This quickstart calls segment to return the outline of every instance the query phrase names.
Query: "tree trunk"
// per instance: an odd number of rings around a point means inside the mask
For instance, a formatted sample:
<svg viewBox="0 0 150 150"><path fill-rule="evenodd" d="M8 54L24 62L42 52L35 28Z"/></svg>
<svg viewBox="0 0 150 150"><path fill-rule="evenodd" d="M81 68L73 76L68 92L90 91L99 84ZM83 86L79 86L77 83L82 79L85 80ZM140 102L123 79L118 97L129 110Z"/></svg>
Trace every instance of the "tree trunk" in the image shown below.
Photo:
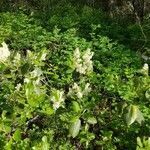
<svg viewBox="0 0 150 150"><path fill-rule="evenodd" d="M144 0L133 0L132 3L134 8L134 12L136 20L139 20L141 23L143 21L144 13Z"/></svg>

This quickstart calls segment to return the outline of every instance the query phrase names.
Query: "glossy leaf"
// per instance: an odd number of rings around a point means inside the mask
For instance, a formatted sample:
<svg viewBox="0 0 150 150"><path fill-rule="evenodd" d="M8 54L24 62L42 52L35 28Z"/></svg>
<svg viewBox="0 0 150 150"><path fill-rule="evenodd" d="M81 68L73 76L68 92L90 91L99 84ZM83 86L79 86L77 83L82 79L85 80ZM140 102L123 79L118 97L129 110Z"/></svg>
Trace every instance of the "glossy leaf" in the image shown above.
<svg viewBox="0 0 150 150"><path fill-rule="evenodd" d="M81 125L81 120L80 119L76 119L78 120L74 120L76 121L71 124L69 132L72 137L74 138L78 135Z"/></svg>
<svg viewBox="0 0 150 150"><path fill-rule="evenodd" d="M137 117L137 113L138 109L137 106L131 105L130 107L129 105L128 111L126 115L126 121L127 125L130 125L135 122L135 121Z"/></svg>
<svg viewBox="0 0 150 150"><path fill-rule="evenodd" d="M126 115L126 121L127 125L130 125L136 121L137 121L140 125L143 120L144 122L144 118L141 112L137 106L133 105L132 105L128 107L128 113Z"/></svg>
<svg viewBox="0 0 150 150"><path fill-rule="evenodd" d="M72 107L75 112L79 112L80 111L80 107L78 102L74 101L72 103Z"/></svg>

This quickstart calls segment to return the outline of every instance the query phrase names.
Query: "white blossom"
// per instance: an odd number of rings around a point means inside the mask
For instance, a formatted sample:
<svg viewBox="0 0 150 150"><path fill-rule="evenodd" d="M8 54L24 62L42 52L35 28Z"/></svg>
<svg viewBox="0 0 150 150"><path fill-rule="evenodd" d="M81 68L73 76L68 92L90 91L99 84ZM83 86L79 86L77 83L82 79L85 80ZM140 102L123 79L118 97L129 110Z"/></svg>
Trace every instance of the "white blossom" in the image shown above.
<svg viewBox="0 0 150 150"><path fill-rule="evenodd" d="M79 92L81 91L80 85L79 87L77 83L74 83L74 84L72 88L74 91Z"/></svg>
<svg viewBox="0 0 150 150"><path fill-rule="evenodd" d="M14 58L13 61L14 64L18 66L20 63L21 57L20 53L17 53Z"/></svg>
<svg viewBox="0 0 150 150"><path fill-rule="evenodd" d="M42 91L40 88L40 87L34 85L34 90L37 95L40 95Z"/></svg>
<svg viewBox="0 0 150 150"><path fill-rule="evenodd" d="M77 96L80 100L83 96L83 93L80 91L76 93Z"/></svg>
<svg viewBox="0 0 150 150"><path fill-rule="evenodd" d="M24 83L29 83L30 81L30 79L29 78L25 78L24 81Z"/></svg>
<svg viewBox="0 0 150 150"><path fill-rule="evenodd" d="M74 83L73 87L71 88L74 90L79 89L79 85L78 87L77 83Z"/></svg>
<svg viewBox="0 0 150 150"><path fill-rule="evenodd" d="M16 91L19 91L22 85L19 83L20 84L17 84L16 88L15 86Z"/></svg>
<svg viewBox="0 0 150 150"><path fill-rule="evenodd" d="M81 54L79 50L79 48L76 48L74 52L74 54L73 58L74 56L73 60L74 58L74 63L76 71L80 73L81 74L85 74L93 71L93 63L91 59L92 59L94 53L90 51L92 50L88 49L84 52L83 56L81 56Z"/></svg>
<svg viewBox="0 0 150 150"><path fill-rule="evenodd" d="M76 67L78 73L79 71L80 73L80 71L82 67L81 61L82 61L80 57L81 54L80 53L79 48L76 48L74 52L74 56L73 54L74 59L74 63Z"/></svg>
<svg viewBox="0 0 150 150"><path fill-rule="evenodd" d="M76 71L80 73L81 74L85 74L86 72L85 64L84 66L81 64L77 64L76 67Z"/></svg>
<svg viewBox="0 0 150 150"><path fill-rule="evenodd" d="M55 110L59 108L61 105L62 107L64 100L65 102L64 96L64 92L59 90L55 90L55 88L52 92L52 95L51 100L53 103L53 107Z"/></svg>
<svg viewBox="0 0 150 150"><path fill-rule="evenodd" d="M9 56L10 56L10 52L6 43L4 41L2 44L2 47L0 47L0 62L6 61Z"/></svg>
<svg viewBox="0 0 150 150"><path fill-rule="evenodd" d="M80 53L80 52L79 48L76 48L74 52L74 57L79 59L81 54Z"/></svg>
<svg viewBox="0 0 150 150"><path fill-rule="evenodd" d="M147 76L148 76L149 72L149 66L146 62L141 70L141 74L142 73Z"/></svg>
<svg viewBox="0 0 150 150"><path fill-rule="evenodd" d="M33 55L33 53L29 50L27 50L27 55L30 59Z"/></svg>
<svg viewBox="0 0 150 150"><path fill-rule="evenodd" d="M147 71L148 69L149 71L149 67L147 63L145 63L143 67L143 70Z"/></svg>
<svg viewBox="0 0 150 150"><path fill-rule="evenodd" d="M42 74L42 70L40 68L36 68L31 72L31 76L35 78L36 77L40 77Z"/></svg>
<svg viewBox="0 0 150 150"><path fill-rule="evenodd" d="M85 51L85 54L83 55L83 59L85 62L89 62L92 58L94 53L92 52L91 51L89 48Z"/></svg>
<svg viewBox="0 0 150 150"><path fill-rule="evenodd" d="M46 55L48 54L44 53L43 53L40 59L42 61L46 60Z"/></svg>
<svg viewBox="0 0 150 150"><path fill-rule="evenodd" d="M20 53L17 53L15 57L13 58L17 61L20 61L21 57Z"/></svg>
<svg viewBox="0 0 150 150"><path fill-rule="evenodd" d="M83 96L81 89L77 84L78 83L74 83L73 87L72 88L74 94L76 94L76 95L80 100Z"/></svg>
<svg viewBox="0 0 150 150"><path fill-rule="evenodd" d="M60 102L54 102L53 105L54 110L57 110L60 106Z"/></svg>
<svg viewBox="0 0 150 150"><path fill-rule="evenodd" d="M35 81L35 85L41 85L41 78L39 76Z"/></svg>
<svg viewBox="0 0 150 150"><path fill-rule="evenodd" d="M85 86L85 88L83 92L86 96L91 90L90 86L89 88L90 84L88 82Z"/></svg>
<svg viewBox="0 0 150 150"><path fill-rule="evenodd" d="M43 90L39 87L42 85L41 82L41 78L39 76L34 82L33 80L34 90L37 95L40 95Z"/></svg>
<svg viewBox="0 0 150 150"><path fill-rule="evenodd" d="M75 96L76 94L77 98L81 99L82 98L84 97L82 96L88 95L88 94L91 90L90 85L88 82L85 86L83 90L77 83L74 83L71 89L70 87L69 90L68 96Z"/></svg>
<svg viewBox="0 0 150 150"><path fill-rule="evenodd" d="M90 61L85 64L87 67L87 72L92 72L93 70L93 63L94 62Z"/></svg>

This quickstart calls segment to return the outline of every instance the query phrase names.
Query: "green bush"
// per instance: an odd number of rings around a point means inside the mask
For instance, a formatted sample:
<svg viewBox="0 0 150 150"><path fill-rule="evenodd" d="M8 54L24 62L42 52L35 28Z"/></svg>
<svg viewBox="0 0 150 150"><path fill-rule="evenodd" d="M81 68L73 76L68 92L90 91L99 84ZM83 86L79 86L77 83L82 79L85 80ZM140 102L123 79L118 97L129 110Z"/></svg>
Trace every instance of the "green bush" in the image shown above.
<svg viewBox="0 0 150 150"><path fill-rule="evenodd" d="M145 19L142 25L147 41L143 38L139 24L134 24L127 20L119 18L113 19L100 10L87 6L78 6L65 0L57 2L49 0L43 1L38 1L34 0L29 2L22 1L14 3L1 2L0 3L6 3L2 10L6 11L0 13L0 53L0 149L13 150L25 150L29 149L33 150L37 149L42 150L56 149L61 150L72 149L93 149L114 150L118 149L139 150L149 150L150 120L150 111L149 107L150 103L150 88L149 65L149 20ZM142 55L136 53L137 50L145 51ZM12 11L16 12L6 12L7 8Z"/></svg>
<svg viewBox="0 0 150 150"><path fill-rule="evenodd" d="M3 40L7 41L7 43L10 43L11 48L17 50L23 50L27 49L34 50L40 50L41 48L48 47L49 42L51 34L47 32L46 31L46 30L41 27L38 22L33 19L32 17L28 17L28 16L22 13L17 13L19 14L13 13L1 13L0 16L0 23L1 21L0 28L0 39L1 43Z"/></svg>
<svg viewBox="0 0 150 150"><path fill-rule="evenodd" d="M46 20L46 27L48 30L52 30L54 27L55 26L56 26L62 29L63 30L65 30L76 26L79 22L79 14L78 16L77 11L75 7L74 7L69 3L65 3L65 4L61 2L60 1L59 5L56 6L58 7L53 8L49 16L48 20Z"/></svg>
<svg viewBox="0 0 150 150"><path fill-rule="evenodd" d="M149 120L149 97L150 81L147 63L142 69L142 64L137 54L126 48L122 45L113 42L107 37L102 36L95 33L97 26L93 26L93 30L89 42L84 38L79 37L76 29L70 29L64 32L60 32L56 27L49 35L44 29L34 25L24 16L19 18L20 20L16 22L6 21L6 25L2 24L3 28L2 33L6 33L4 30L8 31L1 40L5 39L6 41L10 40L9 48L12 49L10 54L4 42L3 47L0 48L0 52L5 55L0 55L0 111L1 115L0 122L0 149L12 150L17 149L21 150L32 149L46 150L53 149L104 149L108 150L123 149L136 149L136 141L137 137L148 136L150 131ZM34 51L27 50L26 56L20 52L14 50L23 48L36 50ZM11 18L6 14L0 18ZM33 33L38 36L33 37ZM38 39L42 35L42 39Z"/></svg>

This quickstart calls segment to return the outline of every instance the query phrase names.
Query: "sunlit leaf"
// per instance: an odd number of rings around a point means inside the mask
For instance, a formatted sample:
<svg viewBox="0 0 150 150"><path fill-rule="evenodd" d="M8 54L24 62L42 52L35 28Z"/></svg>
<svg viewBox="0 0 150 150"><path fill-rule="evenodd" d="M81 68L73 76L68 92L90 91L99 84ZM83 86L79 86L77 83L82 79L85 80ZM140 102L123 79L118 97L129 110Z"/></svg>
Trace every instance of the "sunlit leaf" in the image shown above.
<svg viewBox="0 0 150 150"><path fill-rule="evenodd" d="M17 129L13 135L13 139L16 141L22 140L21 139L21 133L20 129Z"/></svg>
<svg viewBox="0 0 150 150"><path fill-rule="evenodd" d="M45 136L42 137L42 143L43 141L42 146L42 150L49 150L49 144L47 140L47 137Z"/></svg>
<svg viewBox="0 0 150 150"><path fill-rule="evenodd" d="M79 112L80 111L80 107L78 102L74 101L72 103L72 107L75 112Z"/></svg>
<svg viewBox="0 0 150 150"><path fill-rule="evenodd" d="M96 124L97 122L96 118L94 117L89 117L87 121L89 124Z"/></svg>
<svg viewBox="0 0 150 150"><path fill-rule="evenodd" d="M135 122L135 121L137 117L137 111L138 113L137 109L138 110L137 106L132 105L128 107L128 111L126 115L126 121L127 125L130 125Z"/></svg>
<svg viewBox="0 0 150 150"><path fill-rule="evenodd" d="M140 137L137 137L137 144L139 147L143 147L143 145Z"/></svg>
<svg viewBox="0 0 150 150"><path fill-rule="evenodd" d="M139 124L143 123L141 122L145 120L144 119L143 115L139 109L137 111L137 116L136 120Z"/></svg>
<svg viewBox="0 0 150 150"><path fill-rule="evenodd" d="M130 105L128 108L128 111L126 115L126 121L127 125L130 125L136 121L137 121L140 125L143 120L144 122L144 118L141 112L138 107L134 105Z"/></svg>
<svg viewBox="0 0 150 150"><path fill-rule="evenodd" d="M69 130L70 135L74 138L78 135L81 125L81 120L80 119L76 119L78 120L74 120L76 121L72 123Z"/></svg>

